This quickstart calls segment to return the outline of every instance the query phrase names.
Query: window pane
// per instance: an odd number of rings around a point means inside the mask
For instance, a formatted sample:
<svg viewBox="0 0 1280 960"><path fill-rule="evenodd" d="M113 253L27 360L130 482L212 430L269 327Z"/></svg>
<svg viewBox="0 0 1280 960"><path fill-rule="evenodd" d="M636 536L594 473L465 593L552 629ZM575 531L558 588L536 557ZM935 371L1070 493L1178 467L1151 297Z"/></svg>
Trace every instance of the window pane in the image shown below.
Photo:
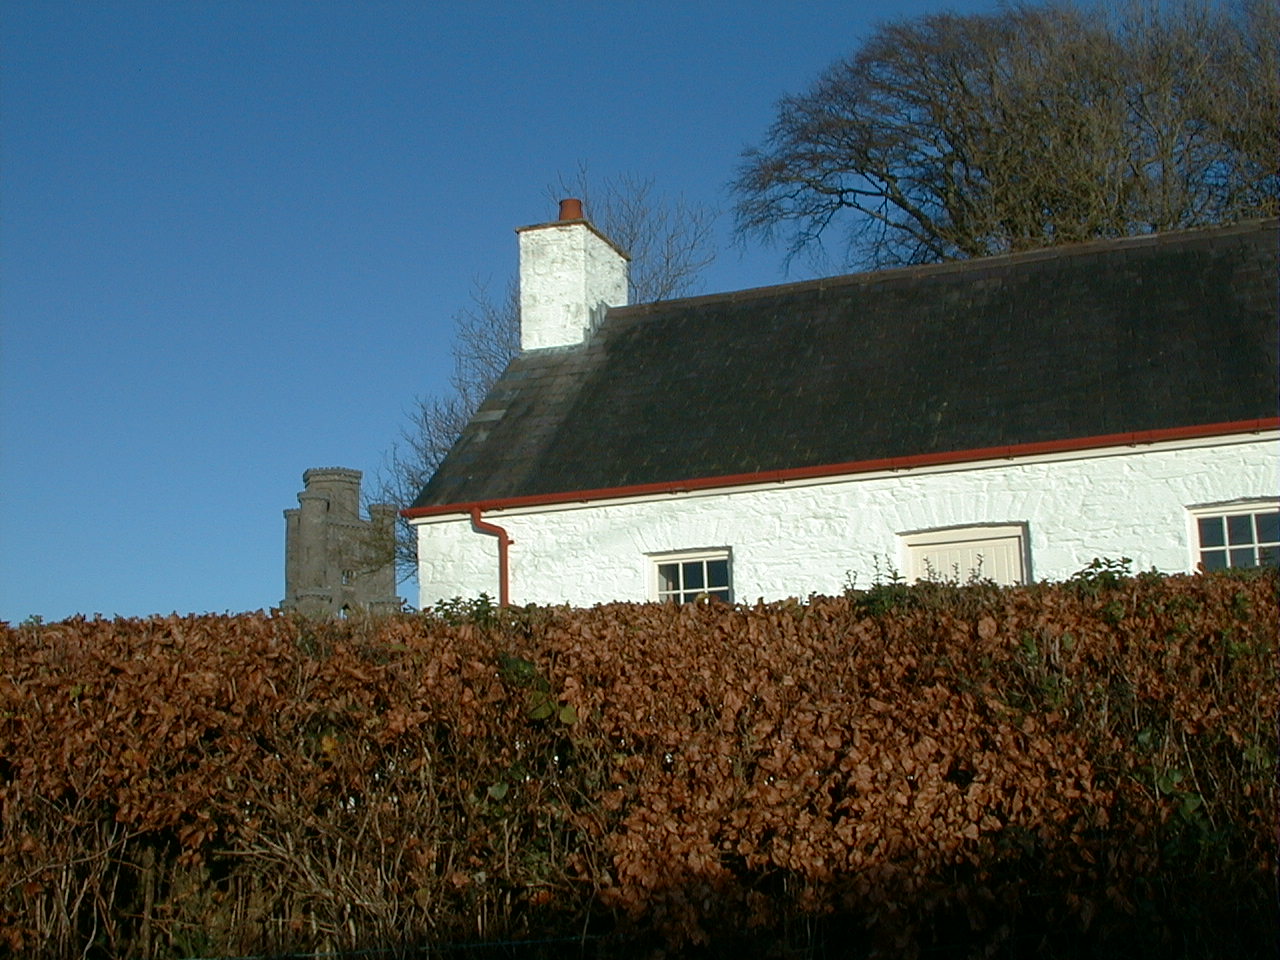
<svg viewBox="0 0 1280 960"><path fill-rule="evenodd" d="M1251 515L1227 516L1228 542L1233 545L1253 543L1253 524Z"/></svg>
<svg viewBox="0 0 1280 960"><path fill-rule="evenodd" d="M701 589L705 584L704 573L704 566L703 561L691 561L683 564L684 580L684 588L687 590Z"/></svg>
<svg viewBox="0 0 1280 960"><path fill-rule="evenodd" d="M1259 548L1259 564L1273 566L1280 565L1280 547L1271 546Z"/></svg>
<svg viewBox="0 0 1280 960"><path fill-rule="evenodd" d="M1255 556L1255 550L1251 547L1237 548L1229 550L1230 562L1230 566L1235 567L1251 567L1256 565Z"/></svg>
<svg viewBox="0 0 1280 960"><path fill-rule="evenodd" d="M1210 550L1201 552L1201 561L1206 571L1210 571L1226 569L1227 565L1225 550Z"/></svg>
<svg viewBox="0 0 1280 960"><path fill-rule="evenodd" d="M707 561L707 583L710 588L728 588L729 584L728 559Z"/></svg>
<svg viewBox="0 0 1280 960"><path fill-rule="evenodd" d="M1219 547L1225 544L1223 528L1223 517L1203 517L1198 520L1200 542L1201 548Z"/></svg>
<svg viewBox="0 0 1280 960"><path fill-rule="evenodd" d="M1280 542L1280 512L1272 512L1270 513L1260 513L1255 516L1257 533L1257 543L1275 543Z"/></svg>
<svg viewBox="0 0 1280 960"><path fill-rule="evenodd" d="M659 589L660 592L667 592L679 589L679 564L670 563L658 565Z"/></svg>
<svg viewBox="0 0 1280 960"><path fill-rule="evenodd" d="M709 550L705 553L690 551L683 556L669 555L665 558L654 558L654 574L656 578L655 599L666 602L679 603L695 602L712 596L730 603L732 591L730 580L731 573L728 558L724 553L718 556Z"/></svg>

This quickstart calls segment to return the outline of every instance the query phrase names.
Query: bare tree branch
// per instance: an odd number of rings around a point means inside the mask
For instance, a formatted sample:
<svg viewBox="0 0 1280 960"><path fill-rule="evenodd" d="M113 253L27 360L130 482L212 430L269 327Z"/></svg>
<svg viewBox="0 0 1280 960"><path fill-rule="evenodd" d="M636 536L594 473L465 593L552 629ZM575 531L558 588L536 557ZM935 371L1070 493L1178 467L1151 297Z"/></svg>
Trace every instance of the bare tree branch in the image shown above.
<svg viewBox="0 0 1280 960"><path fill-rule="evenodd" d="M806 94L784 98L762 146L745 151L734 185L739 234L789 240L788 256L822 244L837 221L847 230L849 259L874 267L981 256L1038 246L1233 221L1280 212L1280 167L1276 163L1280 119L1280 4L1275 0L1243 0L1231 7L1200 0L1172 3L1134 0L1111 14L1064 4L1012 6L992 15L939 14L882 26L852 56L829 67Z"/></svg>
<svg viewBox="0 0 1280 960"><path fill-rule="evenodd" d="M562 176L547 192L552 201L568 195L582 199L588 217L616 244L631 256L629 283L630 303L643 303L669 299L691 293L700 273L716 259L714 231L717 211L703 204L689 202L681 195L669 197L656 194L654 180L625 173L593 185L585 166L580 165L573 178Z"/></svg>
<svg viewBox="0 0 1280 960"><path fill-rule="evenodd" d="M406 506L418 496L490 389L520 349L519 290L513 278L498 299L483 284L474 285L471 303L454 315L453 366L449 393L419 397L370 488L369 500ZM629 294L632 303L668 299L693 292L700 273L715 259L714 229L717 213L708 206L657 193L652 179L625 174L593 184L582 166L571 179L562 176L547 191L552 200L565 196L578 196L592 222L631 256ZM416 573L416 540L407 521L399 520L395 548L396 562L402 581Z"/></svg>

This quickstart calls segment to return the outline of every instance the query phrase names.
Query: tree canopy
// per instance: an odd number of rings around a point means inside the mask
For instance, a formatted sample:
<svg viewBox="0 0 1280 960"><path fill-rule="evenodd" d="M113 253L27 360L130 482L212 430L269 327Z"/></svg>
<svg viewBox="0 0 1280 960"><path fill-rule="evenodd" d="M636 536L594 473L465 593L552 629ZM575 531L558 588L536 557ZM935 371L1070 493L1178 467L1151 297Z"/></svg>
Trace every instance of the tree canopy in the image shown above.
<svg viewBox="0 0 1280 960"><path fill-rule="evenodd" d="M1182 4L1133 3L1113 13L1067 5L1015 6L987 15L939 14L883 25L851 55L828 68L807 92L780 100L777 118L760 146L745 151L733 185L739 231L788 242L791 255L840 240L840 258L864 266L885 266L981 256L1075 241L1176 229L1276 214L1280 209L1277 132L1280 128L1280 4L1275 0L1245 0L1230 7L1190 0Z"/></svg>

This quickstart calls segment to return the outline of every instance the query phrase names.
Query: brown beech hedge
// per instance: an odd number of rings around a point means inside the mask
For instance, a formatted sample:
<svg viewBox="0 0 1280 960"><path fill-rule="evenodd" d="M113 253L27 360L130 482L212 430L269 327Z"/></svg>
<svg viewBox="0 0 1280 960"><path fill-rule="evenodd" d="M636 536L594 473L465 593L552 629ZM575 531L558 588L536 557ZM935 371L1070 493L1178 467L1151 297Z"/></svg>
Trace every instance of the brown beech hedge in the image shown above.
<svg viewBox="0 0 1280 960"><path fill-rule="evenodd" d="M268 614L4 625L0 640L0 947L14 956L151 958L367 950L424 957L429 946L579 935L597 955L804 956L1253 956L1275 948L1277 574L1127 577L1101 564L1068 583L1004 589L988 585L883 585L861 593L765 605L624 605L496 611L481 602L375 621L319 622Z"/></svg>

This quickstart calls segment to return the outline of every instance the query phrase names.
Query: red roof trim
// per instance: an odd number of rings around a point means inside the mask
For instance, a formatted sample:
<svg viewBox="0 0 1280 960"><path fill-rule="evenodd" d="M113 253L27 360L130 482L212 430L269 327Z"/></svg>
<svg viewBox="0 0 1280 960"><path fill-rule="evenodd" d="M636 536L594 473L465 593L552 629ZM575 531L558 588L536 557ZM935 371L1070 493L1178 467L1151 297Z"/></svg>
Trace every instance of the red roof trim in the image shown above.
<svg viewBox="0 0 1280 960"><path fill-rule="evenodd" d="M850 462L844 463L627 486L523 496L403 509L400 516L414 518L519 507L581 502L767 483L821 478L918 467L1019 457L1122 446L1133 446L1164 441L1213 437L1280 429L1280 417L1143 431Z"/></svg>

